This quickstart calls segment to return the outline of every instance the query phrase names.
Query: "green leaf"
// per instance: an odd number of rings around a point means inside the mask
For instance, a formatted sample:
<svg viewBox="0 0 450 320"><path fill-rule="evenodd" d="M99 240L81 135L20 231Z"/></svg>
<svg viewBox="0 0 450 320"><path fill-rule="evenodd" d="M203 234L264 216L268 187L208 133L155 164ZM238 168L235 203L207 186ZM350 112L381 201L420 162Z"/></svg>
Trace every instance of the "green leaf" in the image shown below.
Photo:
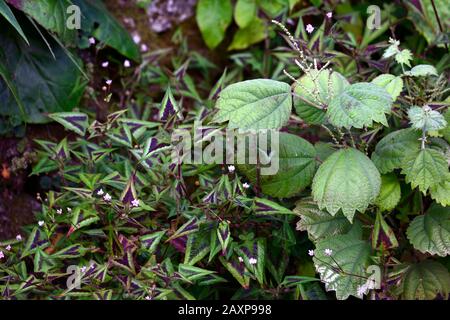
<svg viewBox="0 0 450 320"><path fill-rule="evenodd" d="M196 16L196 20L205 42L210 49L213 49L221 43L225 36L225 32L232 21L233 12L231 2L230 0L200 0L197 5Z"/></svg>
<svg viewBox="0 0 450 320"><path fill-rule="evenodd" d="M325 119L325 111L316 106L319 106L323 108L329 105L333 97L339 96L349 85L348 81L339 73L326 69L319 72L314 70L298 79L298 83L294 83L294 106L297 114L306 122L312 124L322 124Z"/></svg>
<svg viewBox="0 0 450 320"><path fill-rule="evenodd" d="M93 35L93 36L114 49L124 56L135 61L140 61L140 56L139 49L127 31L108 11L102 1L98 0L70 0L76 5L80 7L82 14L81 26L85 34Z"/></svg>
<svg viewBox="0 0 450 320"><path fill-rule="evenodd" d="M345 216L340 212L333 216L327 212L318 208L316 203L307 198L298 201L294 210L295 213L301 217L297 225L297 230L303 231L307 231L310 239L315 242L321 240L337 235L346 233L351 229L351 225Z"/></svg>
<svg viewBox="0 0 450 320"><path fill-rule="evenodd" d="M450 143L450 108L449 108L443 113L445 121L446 119L447 125L444 129L443 129L440 131L443 135L446 141Z"/></svg>
<svg viewBox="0 0 450 320"><path fill-rule="evenodd" d="M261 175L260 180L261 188L263 193L274 197L289 197L293 196L309 186L315 173L316 165L315 159L316 155L315 148L307 141L295 135L281 132L279 135L279 153L278 157L272 159L278 162L279 169L277 173L273 175ZM254 185L256 182L256 165L239 165L238 167Z"/></svg>
<svg viewBox="0 0 450 320"><path fill-rule="evenodd" d="M233 276L239 283L243 288L248 289L250 281L250 278L248 274L248 270L245 268L245 264L241 262L239 262L237 258L235 258L231 261L227 261L223 256L220 256L219 259L222 264Z"/></svg>
<svg viewBox="0 0 450 320"><path fill-rule="evenodd" d="M209 253L210 249L209 238L208 239L209 233L201 232L203 233L194 233L189 235L187 240L185 253L184 264L191 265L195 264L201 260Z"/></svg>
<svg viewBox="0 0 450 320"><path fill-rule="evenodd" d="M441 264L437 262L429 260L410 265L402 278L402 298L408 300L431 300L436 298L439 293L446 300L450 291L450 275L447 269Z"/></svg>
<svg viewBox="0 0 450 320"><path fill-rule="evenodd" d="M375 203L380 209L380 211L390 211L394 209L400 201L401 195L401 189L400 184L397 178L394 174L381 175L381 186L380 193L376 199Z"/></svg>
<svg viewBox="0 0 450 320"><path fill-rule="evenodd" d="M257 5L256 0L238 0L235 7L234 13L234 17L237 25L241 28L245 28L249 26L252 22L256 16L257 10Z"/></svg>
<svg viewBox="0 0 450 320"><path fill-rule="evenodd" d="M366 83L362 82L351 85L345 89L340 95L333 98L327 110L327 117L332 124L338 127L344 127L350 129L351 127L360 128L372 126L373 122L377 122L387 126L387 120L385 115L391 112L392 98L386 90L372 83Z"/></svg>
<svg viewBox="0 0 450 320"><path fill-rule="evenodd" d="M263 79L256 79L241 82L230 85L222 91L216 105L219 111L214 118L214 122L220 122L229 121L228 128L252 129L277 129L282 127L288 120L290 115L292 104L290 86L285 83L273 80Z"/></svg>
<svg viewBox="0 0 450 320"><path fill-rule="evenodd" d="M435 201L443 206L450 206L450 174L447 173L445 179L444 179L440 182L430 187L430 190L431 198L435 200Z"/></svg>
<svg viewBox="0 0 450 320"><path fill-rule="evenodd" d="M289 7L289 1L287 0L274 0L266 1L262 0L264 1L259 1L259 4L262 9L270 16L268 17L274 17L278 15L283 9L288 9Z"/></svg>
<svg viewBox="0 0 450 320"><path fill-rule="evenodd" d="M434 76L438 76L438 73L435 67L431 65L426 65L423 64L415 66L409 71L405 72L406 75L416 77Z"/></svg>
<svg viewBox="0 0 450 320"><path fill-rule="evenodd" d="M420 141L418 140L421 136L420 132L410 128L395 131L390 133L380 140L376 146L374 151L371 156L372 160L382 174L390 172L401 167L404 158L406 154L419 150L420 146Z"/></svg>
<svg viewBox="0 0 450 320"><path fill-rule="evenodd" d="M402 166L402 174L406 174L405 180L407 183L411 183L412 188L416 188L418 186L420 191L425 194L428 188L444 180L448 171L448 165L447 160L443 154L435 149L426 148L421 150L407 154L404 159Z"/></svg>
<svg viewBox="0 0 450 320"><path fill-rule="evenodd" d="M447 123L443 115L437 111L433 110L428 106L426 105L422 107L415 106L411 107L408 111L408 116L413 128L428 131L436 131L442 129L446 127Z"/></svg>
<svg viewBox="0 0 450 320"><path fill-rule="evenodd" d="M289 215L294 214L292 211L282 206L277 203L272 201L265 198L260 198L256 197L255 196L254 201L253 209L256 214L268 215L279 214L287 214Z"/></svg>
<svg viewBox="0 0 450 320"><path fill-rule="evenodd" d="M361 152L352 148L337 151L324 161L319 168L314 178L312 186L312 194L320 209L326 208L328 212L334 216L340 209L351 223L356 210L362 212L366 210L368 206L374 202L379 193L381 184L380 174L375 166L369 158Z"/></svg>
<svg viewBox="0 0 450 320"><path fill-rule="evenodd" d="M365 277L370 276L365 272L370 260L371 247L368 242L360 239L352 233L350 234L333 236L317 243L313 260L317 271L320 275L321 280L325 283L325 287L327 291L335 290L337 299L342 300L346 299L351 295L362 299L362 295L359 291L358 288L366 283ZM332 256L325 255L325 249L332 249Z"/></svg>
<svg viewBox="0 0 450 320"><path fill-rule="evenodd" d="M59 113L54 113L49 115L50 118L56 121L61 124L67 129L75 132L81 136L85 135L88 125L88 117L85 113L71 112L63 112Z"/></svg>
<svg viewBox="0 0 450 320"><path fill-rule="evenodd" d="M409 49L405 49L400 51L395 55L395 60L400 64L404 64L410 67L410 61L412 61L413 57L411 52Z"/></svg>
<svg viewBox="0 0 450 320"><path fill-rule="evenodd" d="M445 208L438 205L434 204L425 214L417 217L412 221L407 230L407 237L417 251L418 250L423 253L429 253L433 255L446 256L450 254L450 208Z"/></svg>
<svg viewBox="0 0 450 320"><path fill-rule="evenodd" d="M0 55L4 60L4 66L8 74L14 75L12 83L16 89L16 98L4 83L0 80L0 116L9 117L12 126L16 126L23 120L33 123L42 123L50 120L42 113L51 112L71 111L78 104L82 96L85 85L82 80L80 71L71 61L62 48L51 39L47 40L56 58L54 59L36 31L26 19L23 24L24 30L28 30L27 34L30 45L26 44L13 28L4 20L0 20L0 28L2 32L0 39ZM26 117L21 116L20 108L17 107L17 97L25 107Z"/></svg>
<svg viewBox="0 0 450 320"><path fill-rule="evenodd" d="M42 0L38 1L34 0L23 0L19 1L7 0L13 5L20 10L21 10L38 22L44 28L49 31L57 34L60 40L61 40L66 44L74 45L77 41L77 30L72 30L66 27L66 23L69 17L66 9L72 4L70 0Z"/></svg>
<svg viewBox="0 0 450 320"><path fill-rule="evenodd" d="M370 81L374 84L386 89L386 90L391 96L393 101L395 101L400 94L403 89L403 81L401 77L392 75L390 74L383 74Z"/></svg>
<svg viewBox="0 0 450 320"><path fill-rule="evenodd" d="M375 223L373 227L372 234L372 248L380 250L385 250L394 248L398 247L398 242L396 238L395 234L390 226L386 222L383 217L381 211L377 211Z"/></svg>
<svg viewBox="0 0 450 320"><path fill-rule="evenodd" d="M13 13L9 7L6 3L5 0L0 0L0 13L16 30L21 36L26 43L29 44L29 42L22 29L20 25L16 19Z"/></svg>
<svg viewBox="0 0 450 320"><path fill-rule="evenodd" d="M266 26L263 20L259 19L260 18L256 18L251 21L250 25L244 28L238 30L234 35L232 42L228 48L228 50L242 50L265 39L267 35L266 32Z"/></svg>

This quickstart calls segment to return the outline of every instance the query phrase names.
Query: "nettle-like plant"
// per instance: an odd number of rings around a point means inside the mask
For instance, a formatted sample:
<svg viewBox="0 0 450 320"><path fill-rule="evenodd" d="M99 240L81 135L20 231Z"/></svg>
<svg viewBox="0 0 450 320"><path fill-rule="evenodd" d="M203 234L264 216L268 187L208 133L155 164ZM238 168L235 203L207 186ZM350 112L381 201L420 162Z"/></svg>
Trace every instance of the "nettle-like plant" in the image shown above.
<svg viewBox="0 0 450 320"><path fill-rule="evenodd" d="M444 76L438 76L436 69L429 65L418 65L408 70L412 56L410 50L400 50L398 41L391 39L382 59L394 58L404 71L400 75L382 74L367 82L350 83L344 76L330 68L331 62L307 57L284 26L275 21L283 29L298 57L295 62L304 74L298 80L286 72L293 85L269 79L256 79L233 84L224 89L217 103L216 123L228 121L228 127L244 129L281 129L287 125L293 109L305 124L324 129L329 135L332 142L319 142L314 145L299 137L284 132L286 139L280 139L280 172L273 176L260 177L261 192L270 197L283 198L302 195L293 211L300 217L298 229L307 232L316 249L310 251L317 271L327 290L335 290L338 300L353 296L361 298L372 289L379 289L380 296L401 297L408 299L432 299L438 296L447 298L450 291L450 276L447 268L434 260L432 256L447 256L450 252L450 209L446 208L450 203L448 119L447 103L440 100L445 97L447 82ZM378 281L372 276L371 265L379 268L381 275ZM401 254L411 243L414 249L409 259ZM244 171L254 184L255 175ZM420 214L409 222L408 214ZM308 196L307 186L311 188L311 196Z"/></svg>

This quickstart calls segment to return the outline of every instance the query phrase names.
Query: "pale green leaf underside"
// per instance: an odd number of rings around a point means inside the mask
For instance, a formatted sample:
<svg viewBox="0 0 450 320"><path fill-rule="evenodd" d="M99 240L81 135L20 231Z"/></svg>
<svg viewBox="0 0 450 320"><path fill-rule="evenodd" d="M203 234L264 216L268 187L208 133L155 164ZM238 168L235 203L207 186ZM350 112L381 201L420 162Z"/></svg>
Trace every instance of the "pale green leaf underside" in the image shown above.
<svg viewBox="0 0 450 320"><path fill-rule="evenodd" d="M411 223L407 230L407 234L408 238L415 248L423 253L429 253L433 255L446 256L450 254L450 208L446 208L435 205L425 213L427 214L416 217Z"/></svg>
<svg viewBox="0 0 450 320"><path fill-rule="evenodd" d="M229 121L228 128L252 129L275 129L280 128L288 121L292 107L291 90L289 85L285 83L273 80L265 79L257 79L240 82L230 85L222 91L216 105L219 110L213 121L220 122Z"/></svg>
<svg viewBox="0 0 450 320"><path fill-rule="evenodd" d="M436 298L439 293L446 299L448 298L448 294L450 291L450 275L447 269L440 263L428 260L426 260L419 263L411 265L407 270L402 279L402 287L403 291L402 295L403 299L410 300L431 300Z"/></svg>
<svg viewBox="0 0 450 320"><path fill-rule="evenodd" d="M390 172L401 167L405 154L410 153L420 148L420 143L418 139L420 138L420 133L412 129L408 128L395 131L387 135L377 143L375 150L372 154L371 158L374 163L382 174Z"/></svg>
<svg viewBox="0 0 450 320"><path fill-rule="evenodd" d="M380 193L375 202L375 204L379 207L381 211L390 211L394 209L399 202L401 197L401 189L400 184L397 178L394 174L381 175L381 186Z"/></svg>
<svg viewBox="0 0 450 320"><path fill-rule="evenodd" d="M372 83L366 83L362 82L351 85L345 89L340 95L335 97L331 102L327 111L327 115L329 122L338 127L351 128L351 127L360 128L372 126L373 122L381 123L387 127L386 114L390 113L391 110L392 98L386 90Z"/></svg>
<svg viewBox="0 0 450 320"><path fill-rule="evenodd" d="M403 88L403 81L401 77L396 76L389 74L383 74L379 76L372 80L372 83L377 85L385 89L391 96L394 102L400 94Z"/></svg>
<svg viewBox="0 0 450 320"><path fill-rule="evenodd" d="M302 199L296 203L296 208L292 211L301 217L297 224L297 230L303 231L307 231L309 238L313 241L323 240L329 237L345 233L349 231L352 226L342 213L339 213L334 216L323 210L320 210L314 202L310 199Z"/></svg>
<svg viewBox="0 0 450 320"><path fill-rule="evenodd" d="M320 209L326 208L329 213L334 215L341 209L343 213L351 222L356 211L364 212L370 204L374 202L380 191L381 181L380 173L370 159L361 152L355 149L347 148L336 152L324 161L318 170L314 178L312 188L312 194Z"/></svg>
<svg viewBox="0 0 450 320"><path fill-rule="evenodd" d="M419 190L425 194L428 188L444 180L448 171L448 164L444 155L440 152L436 150L427 148L407 154L404 159L402 166L402 174L405 174L405 181L411 184L412 188L419 187Z"/></svg>
<svg viewBox="0 0 450 320"><path fill-rule="evenodd" d="M325 283L326 291L335 290L337 299L342 300L346 299L351 295L359 298L363 298L358 293L358 287L364 284L367 280L362 277L367 277L366 268L369 262L371 249L370 245L367 241L361 240L354 235L349 233L349 234L330 237L318 243L315 250L315 256L313 259L317 271L320 275L321 280ZM332 249L332 257L327 256L323 253L325 249ZM345 274L338 271L336 263L341 267Z"/></svg>

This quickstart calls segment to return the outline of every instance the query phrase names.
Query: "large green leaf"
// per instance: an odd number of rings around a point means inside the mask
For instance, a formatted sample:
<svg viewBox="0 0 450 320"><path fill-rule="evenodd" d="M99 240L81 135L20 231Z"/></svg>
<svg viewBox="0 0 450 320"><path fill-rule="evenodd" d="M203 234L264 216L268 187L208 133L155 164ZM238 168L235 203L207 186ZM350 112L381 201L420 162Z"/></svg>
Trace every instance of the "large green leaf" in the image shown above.
<svg viewBox="0 0 450 320"><path fill-rule="evenodd" d="M431 196L435 201L443 206L450 206L450 174L448 173L447 172L445 179L444 179L440 182L430 187L430 192Z"/></svg>
<svg viewBox="0 0 450 320"><path fill-rule="evenodd" d="M69 0L23 0L19 1L11 0L7 0L10 4L14 5L17 9L21 10L31 17L47 30L58 35L59 39L63 41L66 44L75 44L77 40L77 30L67 28L66 23L69 17L66 9L73 3Z"/></svg>
<svg viewBox="0 0 450 320"><path fill-rule="evenodd" d="M225 36L225 32L232 21L233 12L231 2L230 0L200 0L197 5L196 17L197 23L202 34L204 41L211 50L216 47L221 43Z"/></svg>
<svg viewBox="0 0 450 320"><path fill-rule="evenodd" d="M312 124L322 124L325 119L325 110L317 107L318 106L324 108L328 106L332 98L340 95L344 89L348 87L349 85L348 81L340 73L330 71L327 69L320 72L314 70L298 79L298 83L294 83L294 93L296 94L294 97L294 106L297 114L306 122Z"/></svg>
<svg viewBox="0 0 450 320"><path fill-rule="evenodd" d="M22 29L16 18L11 10L4 0L0 0L0 15L1 15L12 25L25 41L28 45L30 43L29 42Z"/></svg>
<svg viewBox="0 0 450 320"><path fill-rule="evenodd" d="M401 77L392 75L390 74L383 74L379 76L372 80L372 84L373 83L381 87L386 89L386 90L391 96L394 102L400 94L403 88L403 81Z"/></svg>
<svg viewBox="0 0 450 320"><path fill-rule="evenodd" d="M140 56L139 49L134 42L127 31L108 11L102 1L98 0L71 0L74 4L79 6L82 12L82 19L81 23L83 31L87 34L92 35L107 45L113 48L123 55L133 60L138 61L140 60Z"/></svg>
<svg viewBox="0 0 450 320"><path fill-rule="evenodd" d="M436 298L438 294L442 295L446 300L450 291L450 275L447 269L441 264L434 261L426 260L424 261L410 265L403 276L402 281L402 297L407 300L431 300Z"/></svg>
<svg viewBox="0 0 450 320"><path fill-rule="evenodd" d="M450 208L445 208L438 205L434 205L425 213L427 214L416 217L411 223L407 230L407 235L414 248L424 253L436 254L440 256L446 256L450 254Z"/></svg>
<svg viewBox="0 0 450 320"><path fill-rule="evenodd" d="M240 82L230 85L222 91L216 105L219 111L213 119L217 122L229 121L228 128L252 129L274 129L281 128L288 120L290 115L292 104L290 86L285 83L273 80L265 79L257 79Z"/></svg>
<svg viewBox="0 0 450 320"><path fill-rule="evenodd" d="M401 195L401 189L400 184L397 178L394 174L388 174L386 175L382 175L381 178L382 179L380 193L375 202L375 204L379 207L381 211L390 211L394 209L400 201Z"/></svg>
<svg viewBox="0 0 450 320"><path fill-rule="evenodd" d="M361 240L354 232L349 234L333 236L317 243L313 260L317 271L320 275L321 280L325 283L325 287L327 291L335 290L337 299L342 300L346 299L351 295L362 299L362 294L358 289L368 281L365 277L370 276L365 272L370 260L371 246L367 241ZM331 256L325 255L325 249L332 249Z"/></svg>
<svg viewBox="0 0 450 320"><path fill-rule="evenodd" d="M318 208L316 203L311 200L313 199L302 199L296 203L296 206L293 212L300 216L300 220L297 224L297 230L303 231L307 231L309 238L313 241L322 240L329 237L345 233L349 231L351 227L351 225L345 216L341 213L339 213L334 216L325 211Z"/></svg>
<svg viewBox="0 0 450 320"><path fill-rule="evenodd" d="M234 13L234 17L237 25L241 28L245 28L249 26L252 22L256 16L257 10L257 4L256 0L238 0L235 7Z"/></svg>
<svg viewBox="0 0 450 320"><path fill-rule="evenodd" d="M255 18L250 25L244 28L240 29L234 34L232 42L228 48L228 50L242 50L265 39L267 35L266 30L267 28L263 20L259 19L260 18Z"/></svg>
<svg viewBox="0 0 450 320"><path fill-rule="evenodd" d="M375 166L369 158L361 152L352 148L347 148L336 152L329 157L320 166L314 178L312 188L312 194L320 209L326 208L328 212L334 215L341 209L343 213L349 221L352 221L356 210L364 212L370 204L374 202L379 193L381 184L380 174Z"/></svg>
<svg viewBox="0 0 450 320"><path fill-rule="evenodd" d="M371 83L366 83L362 82L351 85L345 89L340 95L333 98L327 110L327 117L332 124L338 127L352 128L350 127L360 128L372 126L373 122L377 122L387 126L386 114L389 114L391 110L392 98L386 89Z"/></svg>
<svg viewBox="0 0 450 320"><path fill-rule="evenodd" d="M395 131L390 133L380 140L376 146L374 151L371 156L372 160L382 174L390 172L401 167L405 154L418 150L420 147L420 143L419 139L421 135L418 131L409 128Z"/></svg>
<svg viewBox="0 0 450 320"><path fill-rule="evenodd" d="M426 193L429 187L439 183L445 179L448 171L448 165L446 157L440 152L434 149L426 148L415 152L408 153L403 160L402 169L402 173L406 175L405 180L407 183L411 183L412 188L419 187L420 192Z"/></svg>
<svg viewBox="0 0 450 320"><path fill-rule="evenodd" d="M49 43L56 58L54 59L45 44L30 23L24 20L23 24L30 42L29 47L12 27L5 21L0 21L0 28L2 32L0 39L0 56L5 57L0 62L10 75L14 75L12 83L17 90L17 94L26 111L26 119L21 115L16 100L7 85L0 79L0 116L6 117L8 122L6 126L14 127L24 120L34 123L41 123L49 120L43 113L52 112L69 111L77 105L81 98L85 85L82 81L80 70L73 64L62 48L49 38Z"/></svg>
<svg viewBox="0 0 450 320"><path fill-rule="evenodd" d="M307 141L297 136L290 134L281 132L279 135L279 157L273 159L278 162L279 168L277 173L273 175L261 175L260 180L262 191L264 194L276 197L289 197L293 196L305 188L310 185L315 172L316 166L315 160L316 152L314 147ZM239 165L238 168L243 171L252 183L256 183L256 165Z"/></svg>

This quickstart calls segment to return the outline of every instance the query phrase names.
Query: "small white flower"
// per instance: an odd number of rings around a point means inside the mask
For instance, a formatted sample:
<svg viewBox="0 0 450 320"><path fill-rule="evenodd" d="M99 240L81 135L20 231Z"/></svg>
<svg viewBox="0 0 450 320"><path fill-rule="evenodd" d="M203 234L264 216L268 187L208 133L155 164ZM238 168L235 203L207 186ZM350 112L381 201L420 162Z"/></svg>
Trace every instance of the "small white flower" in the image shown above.
<svg viewBox="0 0 450 320"><path fill-rule="evenodd" d="M4 258L4 254L1 250L0 252L0 259L3 259Z"/></svg>
<svg viewBox="0 0 450 320"><path fill-rule="evenodd" d="M140 48L141 48L141 52L147 52L148 50L148 46L146 44L142 44Z"/></svg>
<svg viewBox="0 0 450 320"><path fill-rule="evenodd" d="M257 259L253 258L250 258L249 261L250 264L253 265L257 264Z"/></svg>
<svg viewBox="0 0 450 320"><path fill-rule="evenodd" d="M243 258L242 257L238 257L239 262L242 263L243 262Z"/></svg>
<svg viewBox="0 0 450 320"><path fill-rule="evenodd" d="M16 234L16 239L17 241L21 241L22 239L21 235L19 233L17 236Z"/></svg>
<svg viewBox="0 0 450 320"><path fill-rule="evenodd" d="M11 249L11 245L8 245L6 248L7 251L10 251Z"/></svg>
<svg viewBox="0 0 450 320"><path fill-rule="evenodd" d="M243 188L245 189L249 189L250 188L250 184L246 182L243 184Z"/></svg>
<svg viewBox="0 0 450 320"><path fill-rule="evenodd" d="M125 60L124 63L124 67L127 68L131 67L131 64L129 60Z"/></svg>
<svg viewBox="0 0 450 320"><path fill-rule="evenodd" d="M109 66L109 62L107 61L106 61L101 64L103 68L107 68Z"/></svg>
<svg viewBox="0 0 450 320"><path fill-rule="evenodd" d="M133 199L131 203L132 207L139 207L139 202L141 202L137 199Z"/></svg>
<svg viewBox="0 0 450 320"><path fill-rule="evenodd" d="M97 191L97 195L100 196L104 195L104 193L103 189L101 189Z"/></svg>
<svg viewBox="0 0 450 320"><path fill-rule="evenodd" d="M56 212L59 216L60 215L62 214L62 209L57 209Z"/></svg>
<svg viewBox="0 0 450 320"><path fill-rule="evenodd" d="M146 295L145 300L151 300L153 299L149 296L147 296Z"/></svg>
<svg viewBox="0 0 450 320"><path fill-rule="evenodd" d="M308 255L310 256L314 256L314 250L308 250Z"/></svg>
<svg viewBox="0 0 450 320"><path fill-rule="evenodd" d="M235 166L233 165L229 165L228 167L228 171L231 173L233 173L235 170Z"/></svg>
<svg viewBox="0 0 450 320"><path fill-rule="evenodd" d="M134 42L137 44L139 44L141 42L141 38L139 34L138 33L134 33L132 37Z"/></svg>
<svg viewBox="0 0 450 320"><path fill-rule="evenodd" d="M87 267L86 266L82 266L84 267L80 267L82 268L80 269L83 274L87 269Z"/></svg>
<svg viewBox="0 0 450 320"><path fill-rule="evenodd" d="M95 264L93 262L90 266L90 269L94 269L95 268Z"/></svg>
<svg viewBox="0 0 450 320"><path fill-rule="evenodd" d="M306 30L308 33L312 33L314 31L314 27L310 24L309 23L306 27Z"/></svg>
<svg viewBox="0 0 450 320"><path fill-rule="evenodd" d="M103 86L102 89L103 91L107 91L107 87L105 86Z"/></svg>
<svg viewBox="0 0 450 320"><path fill-rule="evenodd" d="M90 37L89 40L89 42L91 45L95 45L96 41L94 37Z"/></svg>
<svg viewBox="0 0 450 320"><path fill-rule="evenodd" d="M333 250L328 248L324 250L324 254L327 256L331 256L333 251L331 251Z"/></svg>
<svg viewBox="0 0 450 320"><path fill-rule="evenodd" d="M332 18L333 13L331 12L329 12L325 15L329 18Z"/></svg>
<svg viewBox="0 0 450 320"><path fill-rule="evenodd" d="M41 220L42 221L38 221L38 225L42 227L43 226L45 222Z"/></svg>
<svg viewBox="0 0 450 320"><path fill-rule="evenodd" d="M67 209L68 214L69 213L73 212L72 211L72 210L69 206Z"/></svg>
<svg viewBox="0 0 450 320"><path fill-rule="evenodd" d="M111 201L112 198L107 192L103 197L104 200L108 202Z"/></svg>
<svg viewBox="0 0 450 320"><path fill-rule="evenodd" d="M106 83L109 87L112 83L112 80L106 80Z"/></svg>

